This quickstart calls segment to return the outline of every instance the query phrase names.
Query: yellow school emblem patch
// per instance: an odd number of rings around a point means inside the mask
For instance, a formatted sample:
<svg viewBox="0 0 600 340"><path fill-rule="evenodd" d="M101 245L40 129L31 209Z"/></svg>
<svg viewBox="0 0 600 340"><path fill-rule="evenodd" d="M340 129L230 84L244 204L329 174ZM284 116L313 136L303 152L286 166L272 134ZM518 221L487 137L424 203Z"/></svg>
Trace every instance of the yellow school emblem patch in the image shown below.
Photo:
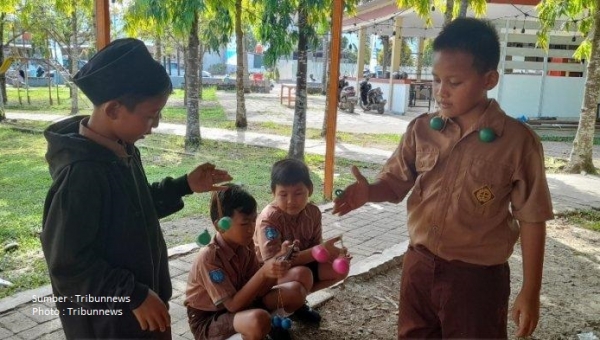
<svg viewBox="0 0 600 340"><path fill-rule="evenodd" d="M489 202L493 200L495 197L493 193L490 188L486 185L474 191L473 194L477 201L480 205L484 205Z"/></svg>

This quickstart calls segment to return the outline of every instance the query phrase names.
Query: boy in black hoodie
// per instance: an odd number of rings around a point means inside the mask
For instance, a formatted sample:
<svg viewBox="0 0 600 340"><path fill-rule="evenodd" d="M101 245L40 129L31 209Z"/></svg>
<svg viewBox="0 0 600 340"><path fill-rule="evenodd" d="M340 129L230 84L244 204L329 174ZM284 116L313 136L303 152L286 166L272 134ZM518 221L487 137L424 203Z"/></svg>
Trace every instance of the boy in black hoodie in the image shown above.
<svg viewBox="0 0 600 340"><path fill-rule="evenodd" d="M152 58L142 41L129 38L116 40L97 53L74 77L74 82L90 99L94 105L92 116L75 116L51 125L44 133L48 143L47 159L53 181L45 202L41 240L63 328L68 339L94 339L139 338L171 339L168 303L172 293L166 246L158 219L183 209L182 195L221 189L217 184L231 179L228 173L208 163L199 166L188 174L175 179L168 177L159 183L148 183L135 142L159 125L160 113L172 91L172 84L164 68Z"/></svg>

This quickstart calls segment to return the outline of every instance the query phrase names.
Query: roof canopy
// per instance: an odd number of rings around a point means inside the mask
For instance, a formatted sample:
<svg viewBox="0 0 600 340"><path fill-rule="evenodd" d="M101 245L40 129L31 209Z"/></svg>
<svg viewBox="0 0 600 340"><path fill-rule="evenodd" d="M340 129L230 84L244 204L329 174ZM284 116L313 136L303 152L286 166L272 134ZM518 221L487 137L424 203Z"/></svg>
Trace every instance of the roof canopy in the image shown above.
<svg viewBox="0 0 600 340"><path fill-rule="evenodd" d="M433 27L426 27L425 22L422 18L411 9L404 9L398 8L395 0L374 0L358 7L356 15L352 16L345 16L343 20L343 32L350 33L356 32L360 27L366 27L366 34L387 35L394 35L394 20L397 16L402 18L402 36L407 37L427 37L431 38L437 36L443 24L444 19L443 14L438 8L431 13ZM519 0L510 2L499 0L493 0L488 2L485 17L490 20L505 23L507 19L518 20L535 20L536 12L535 5L540 1L532 0ZM473 12L469 9L468 16L474 16Z"/></svg>

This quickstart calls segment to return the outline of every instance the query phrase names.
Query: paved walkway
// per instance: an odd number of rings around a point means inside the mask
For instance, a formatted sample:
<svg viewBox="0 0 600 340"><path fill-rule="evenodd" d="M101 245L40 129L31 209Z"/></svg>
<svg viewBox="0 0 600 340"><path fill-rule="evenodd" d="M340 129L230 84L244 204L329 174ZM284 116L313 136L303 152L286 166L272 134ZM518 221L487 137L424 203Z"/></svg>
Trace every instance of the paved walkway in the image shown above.
<svg viewBox="0 0 600 340"><path fill-rule="evenodd" d="M354 258L352 266L351 275L364 273L400 257L405 248L408 237L405 226L406 216L405 202L397 205L385 203L386 204L369 204L346 216L338 217L330 214L331 204L322 206L324 238L343 234L344 245L348 247ZM44 296L51 293L50 287L46 286L33 291L24 292L0 301L0 339L64 339L58 317L53 315L39 315L54 311L54 303L31 303L33 296ZM556 212L579 208L600 207L600 177L577 175L547 175ZM189 331L183 302L187 275L195 254L196 245L185 245L170 249L170 265L174 291L171 303L172 329L174 339L193 339ZM247 132L236 132L225 130L202 128L202 138L229 141L287 149L290 138L285 137ZM343 144L337 144L335 156L360 161L382 163L392 152ZM374 115L361 113L355 114L360 122L358 127L353 127L360 130L366 123L382 128L395 129L396 133L403 133L410 116ZM249 99L247 105L250 119L269 119L274 113L262 114L264 107L261 97L257 96L256 103ZM23 118L53 120L62 116L23 114L8 111L7 117L11 119L19 119ZM306 140L306 153L324 154L324 141ZM180 134L184 134L185 128L180 125L161 123L156 132ZM317 108L306 116L319 128L318 114L323 115ZM309 301L314 304L327 297L328 291L311 295ZM227 94L219 93L219 97L225 97L223 104L227 112L231 111L231 103L227 103ZM277 107L279 101L272 109L281 109L280 116L290 114L283 106ZM352 124L339 124L339 130L350 130ZM389 119L384 123L377 121L382 119Z"/></svg>

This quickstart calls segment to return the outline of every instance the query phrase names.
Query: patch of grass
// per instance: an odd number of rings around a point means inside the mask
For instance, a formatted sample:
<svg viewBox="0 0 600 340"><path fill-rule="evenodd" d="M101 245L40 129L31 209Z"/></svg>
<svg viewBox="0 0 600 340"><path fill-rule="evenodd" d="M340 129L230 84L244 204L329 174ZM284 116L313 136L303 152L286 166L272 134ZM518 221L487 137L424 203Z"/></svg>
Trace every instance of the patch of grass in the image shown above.
<svg viewBox="0 0 600 340"><path fill-rule="evenodd" d="M588 210L579 210L568 212L560 215L565 218L570 222L576 225L593 231L600 232L600 209L592 209Z"/></svg>
<svg viewBox="0 0 600 340"><path fill-rule="evenodd" d="M540 135L541 142L542 141L546 141L563 142L567 142L572 143L574 140L574 136L560 136L544 135ZM593 142L594 145L600 145L600 137L594 137Z"/></svg>
<svg viewBox="0 0 600 340"><path fill-rule="evenodd" d="M2 195L0 199L0 269L0 277L12 282L14 286L0 289L0 298L49 283L49 279L39 240L44 200L51 181L47 164L44 158L47 145L42 133L26 133L15 130L7 124L0 124L0 191ZM153 134L139 143L144 164L149 181L158 181L167 176L179 176L189 172L196 166L205 162L211 162L231 173L235 182L243 184L256 198L261 209L271 200L270 185L270 167L276 161L286 156L286 151L231 143L203 141L200 151L192 155L182 153L185 138L171 135ZM353 182L353 177L350 172L350 165L355 164L371 179L381 165L347 161L338 159L336 163L334 188L342 188ZM184 198L186 208L166 219L171 220L183 217L208 215L209 194L205 193L191 195ZM311 170L315 188L312 198L316 204L324 202L323 194L324 156L307 155L306 161ZM49 123L20 121L25 126L41 130ZM5 254L2 250L8 243L17 242L20 246L14 251Z"/></svg>
<svg viewBox="0 0 600 340"><path fill-rule="evenodd" d="M71 107L70 90L66 85L59 85L57 89L55 85L50 92L47 87L31 87L27 90L22 88L7 87L7 103L4 107L9 110L30 111L36 111L36 113L44 113L55 114L58 112L70 112ZM80 109L91 109L92 105L82 92L79 90L79 105ZM19 94L22 99L19 101Z"/></svg>

